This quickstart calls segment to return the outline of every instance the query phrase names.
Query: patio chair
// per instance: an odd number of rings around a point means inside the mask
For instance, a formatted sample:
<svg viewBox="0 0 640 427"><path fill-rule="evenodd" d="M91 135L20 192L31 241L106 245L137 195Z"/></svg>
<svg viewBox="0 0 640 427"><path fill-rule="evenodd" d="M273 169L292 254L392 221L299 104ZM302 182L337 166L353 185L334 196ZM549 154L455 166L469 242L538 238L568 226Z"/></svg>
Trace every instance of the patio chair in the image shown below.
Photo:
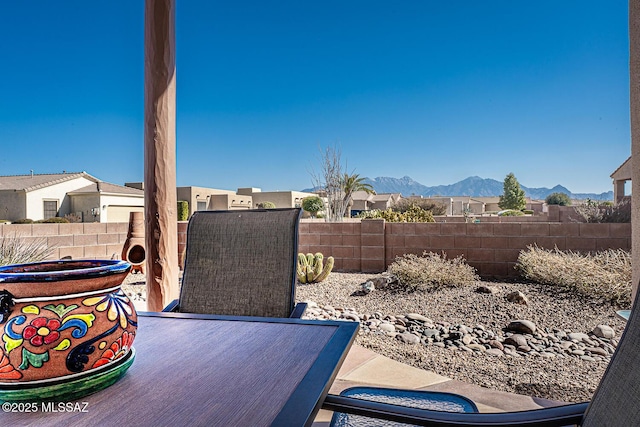
<svg viewBox="0 0 640 427"><path fill-rule="evenodd" d="M162 310L192 313L270 317L301 317L307 305L302 303L295 306L296 267L298 244L298 228L301 212L299 208L267 209L222 211L198 211L193 214L188 224L183 276L179 300L175 300Z"/></svg>
<svg viewBox="0 0 640 427"><path fill-rule="evenodd" d="M420 409L413 407L382 403L386 399L378 397L385 394L384 390L370 394L369 400L339 395L328 395L323 404L323 408L341 413L370 417L369 422L344 424L352 426L360 425L373 426L372 418L404 423L411 425L436 426L556 426L579 425L585 427L598 426L640 426L640 347L640 310L632 309L629 320L614 354L603 377L590 402L580 403L526 411L498 413L458 413L433 410L441 408L442 402L447 400L447 396L436 392L428 392L425 396L440 402L431 409ZM640 292L637 292L633 307L637 307L640 302ZM349 389L352 394L354 389Z"/></svg>

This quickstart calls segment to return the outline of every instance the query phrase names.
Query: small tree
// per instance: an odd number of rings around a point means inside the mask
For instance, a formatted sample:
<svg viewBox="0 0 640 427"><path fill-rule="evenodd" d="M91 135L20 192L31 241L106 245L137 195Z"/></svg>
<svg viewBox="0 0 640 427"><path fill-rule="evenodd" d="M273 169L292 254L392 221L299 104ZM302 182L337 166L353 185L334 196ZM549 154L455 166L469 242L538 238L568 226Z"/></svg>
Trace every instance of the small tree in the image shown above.
<svg viewBox="0 0 640 427"><path fill-rule="evenodd" d="M309 212L312 217L316 217L316 213L324 209L324 202L320 197L316 196L309 196L302 199L301 205L304 210Z"/></svg>
<svg viewBox="0 0 640 427"><path fill-rule="evenodd" d="M566 193L556 192L551 194L546 197L545 201L548 205L552 205L567 206L571 205L571 201L569 197Z"/></svg>
<svg viewBox="0 0 640 427"><path fill-rule="evenodd" d="M189 218L189 206L188 201L182 200L181 200L177 202L177 216L178 221L187 221Z"/></svg>
<svg viewBox="0 0 640 427"><path fill-rule="evenodd" d="M500 198L498 206L503 209L523 210L526 206L525 192L521 188L514 174L510 172L505 178L503 186L504 194Z"/></svg>
<svg viewBox="0 0 640 427"><path fill-rule="evenodd" d="M363 191L369 194L375 194L375 191L372 185L364 182L364 178L359 176L359 174L351 174L345 173L343 177L343 194L344 192L342 208L344 209L343 216L349 211L349 217L350 215L350 209L353 204L352 196L354 192L359 191Z"/></svg>

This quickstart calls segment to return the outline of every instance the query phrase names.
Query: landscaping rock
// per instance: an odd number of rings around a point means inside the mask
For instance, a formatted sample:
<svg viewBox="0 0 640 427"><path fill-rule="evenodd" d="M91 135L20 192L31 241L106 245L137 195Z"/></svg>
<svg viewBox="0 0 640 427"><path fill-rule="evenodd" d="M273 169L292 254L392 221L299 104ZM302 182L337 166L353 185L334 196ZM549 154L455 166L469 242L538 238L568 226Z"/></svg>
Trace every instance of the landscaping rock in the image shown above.
<svg viewBox="0 0 640 427"><path fill-rule="evenodd" d="M615 331L610 326L606 325L597 325L592 332L596 337L610 339L615 337Z"/></svg>
<svg viewBox="0 0 640 427"><path fill-rule="evenodd" d="M511 331L524 333L527 334L534 334L536 331L536 327L534 323L530 321L526 320L515 320L510 322L507 329Z"/></svg>
<svg viewBox="0 0 640 427"><path fill-rule="evenodd" d="M508 301L514 303L524 305L528 305L529 302L528 299L522 292L518 291L513 291L515 292L508 293L506 297Z"/></svg>

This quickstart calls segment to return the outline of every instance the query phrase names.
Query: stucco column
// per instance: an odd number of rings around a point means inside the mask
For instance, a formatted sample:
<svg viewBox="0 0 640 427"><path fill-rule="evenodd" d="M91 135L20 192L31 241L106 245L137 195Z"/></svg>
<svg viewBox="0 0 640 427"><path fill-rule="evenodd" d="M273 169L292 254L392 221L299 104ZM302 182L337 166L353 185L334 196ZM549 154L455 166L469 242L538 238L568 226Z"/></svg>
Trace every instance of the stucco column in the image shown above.
<svg viewBox="0 0 640 427"><path fill-rule="evenodd" d="M172 300L178 297L178 270L176 171L176 135L175 118L176 114L175 47L175 7L174 0L145 0L145 93L144 160L145 224L145 239L147 250L147 270L146 274L147 296L148 311L159 311Z"/></svg>

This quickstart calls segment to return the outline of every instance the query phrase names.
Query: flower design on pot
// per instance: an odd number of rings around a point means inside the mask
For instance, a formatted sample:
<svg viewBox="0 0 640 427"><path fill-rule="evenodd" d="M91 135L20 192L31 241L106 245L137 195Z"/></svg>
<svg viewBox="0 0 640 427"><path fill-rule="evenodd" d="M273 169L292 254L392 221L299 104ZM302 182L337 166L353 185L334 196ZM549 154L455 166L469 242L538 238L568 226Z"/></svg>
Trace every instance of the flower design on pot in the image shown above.
<svg viewBox="0 0 640 427"><path fill-rule="evenodd" d="M53 343L60 338L60 334L58 330L61 326L61 322L56 319L48 319L45 317L38 317L33 319L29 325L25 327L22 333L22 338L29 341L34 346L39 347L43 345L48 345Z"/></svg>
<svg viewBox="0 0 640 427"><path fill-rule="evenodd" d="M104 296L94 297L83 300L83 304L86 306L95 306L95 309L99 312L107 312L107 318L111 321L119 321L120 325L123 329L127 328L129 321L135 326L137 325L128 317L133 315L133 311L129 304L129 300L122 290L118 290L118 291Z"/></svg>
<svg viewBox="0 0 640 427"><path fill-rule="evenodd" d="M93 369L111 362L124 356L128 353L132 346L136 334L124 331L122 336L120 337L114 342L111 345L108 349L104 351L100 359L93 364Z"/></svg>

